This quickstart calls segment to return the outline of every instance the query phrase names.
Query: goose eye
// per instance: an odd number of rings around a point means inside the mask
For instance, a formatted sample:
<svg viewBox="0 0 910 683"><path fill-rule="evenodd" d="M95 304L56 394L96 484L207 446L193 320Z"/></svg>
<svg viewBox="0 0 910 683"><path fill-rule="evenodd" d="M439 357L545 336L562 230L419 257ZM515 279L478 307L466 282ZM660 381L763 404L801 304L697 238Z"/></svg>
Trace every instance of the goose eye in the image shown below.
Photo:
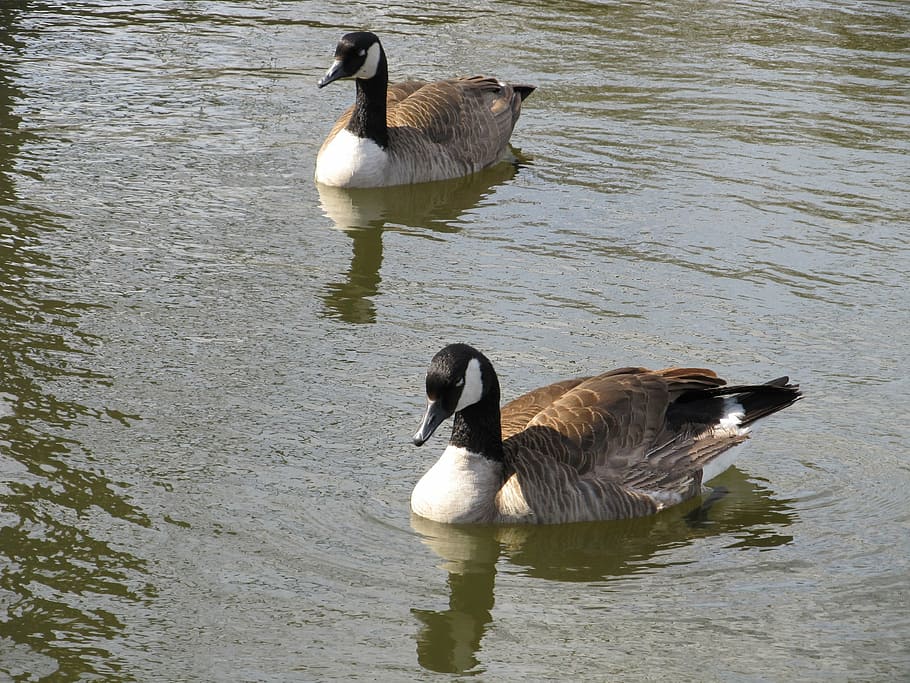
<svg viewBox="0 0 910 683"><path fill-rule="evenodd" d="M358 56L362 57L366 55L366 50L361 48L358 52Z"/></svg>
<svg viewBox="0 0 910 683"><path fill-rule="evenodd" d="M463 376L455 385L456 388L464 386L465 382L465 380Z"/></svg>

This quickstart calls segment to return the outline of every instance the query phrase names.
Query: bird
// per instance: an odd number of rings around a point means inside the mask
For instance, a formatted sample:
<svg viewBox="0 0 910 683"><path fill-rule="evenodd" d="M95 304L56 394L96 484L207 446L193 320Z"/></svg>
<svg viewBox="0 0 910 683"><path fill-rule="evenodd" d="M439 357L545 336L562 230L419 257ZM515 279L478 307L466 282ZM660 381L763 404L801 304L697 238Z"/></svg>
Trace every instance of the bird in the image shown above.
<svg viewBox="0 0 910 683"><path fill-rule="evenodd" d="M420 517L449 524L552 524L634 518L649 515L709 491L704 484L732 465L731 448L748 438L751 424L800 400L802 391L785 376L760 384L729 385L710 369L674 367L656 371L638 367L617 368L597 375L566 379L528 392L500 408L500 384L489 358L465 343L448 344L432 358L426 376L427 409L412 442L422 446L445 420L454 415L451 437L441 457L420 479L411 493L411 510Z"/></svg>
<svg viewBox="0 0 910 683"><path fill-rule="evenodd" d="M429 82L415 80L389 85L387 58L379 38L373 32L360 31L344 34L337 44L333 64L317 84L320 89L340 79L355 79L357 100L337 121L317 154L315 179L318 184L341 187L378 187L428 182L464 176L492 165L501 160L521 110L522 101L535 90L535 86L509 84L488 76L469 76Z"/></svg>

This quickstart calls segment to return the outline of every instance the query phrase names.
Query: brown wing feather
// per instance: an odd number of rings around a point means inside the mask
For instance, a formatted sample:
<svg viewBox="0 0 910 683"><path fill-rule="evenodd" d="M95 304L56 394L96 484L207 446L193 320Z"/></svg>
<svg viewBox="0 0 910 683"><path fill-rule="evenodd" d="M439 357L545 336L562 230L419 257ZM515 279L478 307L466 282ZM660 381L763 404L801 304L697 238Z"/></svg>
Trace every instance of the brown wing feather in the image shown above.
<svg viewBox="0 0 910 683"><path fill-rule="evenodd" d="M647 459L659 448L674 439L682 451L693 446L695 433L682 440L679 431L669 429L666 421L667 409L680 395L688 391L722 386L725 382L709 370L673 368L661 371L649 371L642 368L623 368L585 380L564 393L528 421L528 430L510 438L515 452L532 449L536 452L548 452L583 475L592 475L619 482L638 477L640 468L651 469ZM670 461L661 459L654 464L665 465ZM684 471L698 468L684 467Z"/></svg>
<svg viewBox="0 0 910 683"><path fill-rule="evenodd" d="M509 479L509 486L520 491L520 495L509 490L509 496L526 501L538 521L621 518L655 512L659 500L675 503L700 491L702 463L745 438L733 432L706 431L703 425L684 426L667 424L668 406L691 390L712 390L726 383L710 370L679 367L654 372L641 368L622 368L594 377L554 384L516 399L514 408L509 408L510 417L522 418L535 407L556 396L526 423L528 427L504 440L507 464L515 476ZM647 492L659 494L655 500Z"/></svg>
<svg viewBox="0 0 910 683"><path fill-rule="evenodd" d="M501 410L502 438L505 439L517 433L525 428L531 419L568 391L589 378L583 377L558 382L531 391L515 399L504 406Z"/></svg>
<svg viewBox="0 0 910 683"><path fill-rule="evenodd" d="M703 467L720 454L749 436L736 426L724 427L719 425L723 396L736 396L743 408L742 424L748 424L801 398L800 389L783 378L761 385L729 386L711 370L692 368L670 368L653 372L642 368L624 368L593 377L558 382L521 396L503 409L510 426L504 430L506 481L496 502L506 519L511 515L539 522L558 522L632 517L650 513L698 494L702 489Z"/></svg>
<svg viewBox="0 0 910 683"><path fill-rule="evenodd" d="M705 464L724 451L748 438L748 434L740 434L736 431L719 429L698 432L694 431L676 435L657 445L639 465L626 473L622 480L624 486L640 490L673 492L684 498L696 494L702 482L700 474Z"/></svg>
<svg viewBox="0 0 910 683"><path fill-rule="evenodd" d="M474 171L498 161L520 113L522 95L510 86L490 77L473 76L443 80L425 84L394 104L389 103L387 116L390 137L396 138L395 145L404 147L415 143L408 138L416 137L444 146L447 154L457 161L471 164ZM456 140L458 145L447 145Z"/></svg>
<svg viewBox="0 0 910 683"><path fill-rule="evenodd" d="M425 84L394 104L390 102L387 117L389 126L403 126L419 128L438 141L447 141L472 122L482 121L488 125L494 120L498 123L497 128L504 133L510 132L517 114L512 107L513 95L517 95L511 87L503 84L491 77L472 76L448 79Z"/></svg>
<svg viewBox="0 0 910 683"><path fill-rule="evenodd" d="M427 81L417 80L410 80L388 85L387 94L387 106L390 107L398 102L402 101L427 85Z"/></svg>

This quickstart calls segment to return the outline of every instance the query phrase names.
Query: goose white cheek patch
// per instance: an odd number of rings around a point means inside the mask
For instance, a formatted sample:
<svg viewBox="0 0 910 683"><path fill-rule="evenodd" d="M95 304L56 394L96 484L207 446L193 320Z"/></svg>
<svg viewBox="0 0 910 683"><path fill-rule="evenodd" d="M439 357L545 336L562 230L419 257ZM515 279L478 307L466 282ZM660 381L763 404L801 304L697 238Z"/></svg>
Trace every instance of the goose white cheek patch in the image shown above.
<svg viewBox="0 0 910 683"><path fill-rule="evenodd" d="M457 412L479 401L483 392L483 386L480 363L476 358L472 358L469 362L464 377L464 386L458 403L455 410Z"/></svg>
<svg viewBox="0 0 910 683"><path fill-rule="evenodd" d="M359 79L369 79L375 76L378 68L380 56L380 45L375 43L368 48L365 63L352 77Z"/></svg>

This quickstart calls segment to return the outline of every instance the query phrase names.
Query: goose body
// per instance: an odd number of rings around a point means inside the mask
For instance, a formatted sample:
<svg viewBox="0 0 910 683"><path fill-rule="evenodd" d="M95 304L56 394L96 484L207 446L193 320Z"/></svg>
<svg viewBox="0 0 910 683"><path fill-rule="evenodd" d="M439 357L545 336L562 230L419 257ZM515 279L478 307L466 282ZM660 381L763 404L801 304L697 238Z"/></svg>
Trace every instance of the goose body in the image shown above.
<svg viewBox="0 0 910 683"><path fill-rule="evenodd" d="M731 465L729 449L748 438L750 424L799 400L799 387L783 377L764 384L729 386L710 369L672 368L656 371L639 368L622 368L594 376L566 380L531 391L501 408L498 378L488 358L468 345L454 344L443 348L432 360L426 378L428 409L413 442L421 446L444 420L454 415L452 434L443 455L414 487L410 503L415 514L442 523L558 523L628 518L648 515L703 493L703 484Z"/></svg>
<svg viewBox="0 0 910 683"><path fill-rule="evenodd" d="M356 85L356 103L343 113L324 142L317 155L315 179L320 184L344 187L376 187L435 181L467 175L494 164L502 158L521 109L521 102L534 90L533 86L511 85L486 76L461 77L433 82L411 81L389 85L387 59L379 39L371 32L356 32L343 35L337 46L333 65L318 84L320 88L339 79L354 78Z"/></svg>

